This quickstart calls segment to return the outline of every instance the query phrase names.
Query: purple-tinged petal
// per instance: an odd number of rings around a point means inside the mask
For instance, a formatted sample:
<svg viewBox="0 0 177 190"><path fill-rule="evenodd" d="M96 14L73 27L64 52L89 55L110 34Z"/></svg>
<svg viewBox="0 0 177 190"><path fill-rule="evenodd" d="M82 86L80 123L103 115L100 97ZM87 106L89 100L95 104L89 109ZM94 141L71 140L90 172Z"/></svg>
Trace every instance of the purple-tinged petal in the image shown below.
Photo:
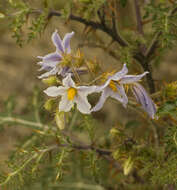
<svg viewBox="0 0 177 190"><path fill-rule="evenodd" d="M45 65L44 65L39 69L37 70L39 71L43 71L41 70L49 71L53 68Z"/></svg>
<svg viewBox="0 0 177 190"><path fill-rule="evenodd" d="M70 32L72 33L68 33L64 36L62 44L63 44L65 54L66 53L70 53L71 51L70 44L70 40L74 34L74 32Z"/></svg>
<svg viewBox="0 0 177 190"><path fill-rule="evenodd" d="M111 88L110 90L108 86L107 88L104 89L98 102L93 108L92 107L91 113L92 111L95 112L101 109L103 106L106 100L110 95Z"/></svg>
<svg viewBox="0 0 177 190"><path fill-rule="evenodd" d="M149 96L146 91L140 84L136 83L135 83L132 88L133 93L138 103L140 103L145 111L147 112L149 116L153 119L155 118L156 109L155 105L152 100Z"/></svg>
<svg viewBox="0 0 177 190"><path fill-rule="evenodd" d="M120 69L122 70L116 73L112 76L109 78L112 80L118 81L119 80L125 75L128 73L128 68L127 70L126 64L124 64L122 69Z"/></svg>
<svg viewBox="0 0 177 190"><path fill-rule="evenodd" d="M121 103L122 103L125 108L128 102L128 98L125 92L123 85L116 85L118 92L122 99Z"/></svg>
<svg viewBox="0 0 177 190"><path fill-rule="evenodd" d="M43 57L39 56L37 57L40 58L42 59L42 62L47 63L60 62L62 58L62 56L57 52L53 52L55 53L51 53Z"/></svg>
<svg viewBox="0 0 177 190"><path fill-rule="evenodd" d="M52 75L56 75L58 71L58 68L54 68L49 71L43 74L38 77L40 79L48 77Z"/></svg>
<svg viewBox="0 0 177 190"><path fill-rule="evenodd" d="M59 35L58 34L57 30L55 30L55 31L52 35L52 41L55 46L56 46L57 50L58 50L63 53L64 53L64 49L62 43L62 41Z"/></svg>
<svg viewBox="0 0 177 190"><path fill-rule="evenodd" d="M47 65L46 65L42 62L40 62L36 63L41 66L41 68L37 70L40 71L44 70L48 71L52 69L52 68Z"/></svg>
<svg viewBox="0 0 177 190"><path fill-rule="evenodd" d="M67 74L71 73L71 68L70 68L67 66L63 67L60 71L59 75L63 76L61 77L66 77L67 75Z"/></svg>
<svg viewBox="0 0 177 190"><path fill-rule="evenodd" d="M121 96L123 100L123 105L125 108L128 102L128 98L125 92L123 85L117 85L117 88L120 93Z"/></svg>
<svg viewBox="0 0 177 190"><path fill-rule="evenodd" d="M49 62L45 63L47 62L38 62L37 64L41 66L42 67L38 70L40 71L44 70L49 71L51 70L58 65L58 62L53 62L47 63Z"/></svg>
<svg viewBox="0 0 177 190"><path fill-rule="evenodd" d="M75 87L75 82L72 80L70 72L63 80L62 82L64 86L69 87Z"/></svg>
<svg viewBox="0 0 177 190"><path fill-rule="evenodd" d="M144 72L143 74L137 75L126 75L121 78L120 83L123 84L128 84L136 82L140 80L141 80L141 78L145 76L145 75L149 73L150 72Z"/></svg>

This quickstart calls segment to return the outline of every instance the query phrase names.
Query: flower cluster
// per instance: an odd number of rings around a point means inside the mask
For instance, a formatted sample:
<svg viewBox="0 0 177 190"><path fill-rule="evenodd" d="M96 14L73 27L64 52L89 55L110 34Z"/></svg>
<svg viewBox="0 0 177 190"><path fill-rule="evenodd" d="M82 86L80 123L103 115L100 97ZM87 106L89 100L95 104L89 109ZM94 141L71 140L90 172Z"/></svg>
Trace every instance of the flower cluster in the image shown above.
<svg viewBox="0 0 177 190"><path fill-rule="evenodd" d="M73 79L75 76L73 69L70 64L63 64L66 58L71 56L70 40L74 33L75 32L67 33L62 41L60 37L56 30L52 35L52 41L56 48L56 51L47 55L43 57L39 56L42 60L42 61L38 63L41 67L40 71L41 70L48 71L45 73L38 77L41 78L45 78L54 75L58 76L59 74L62 78L62 86L54 86L48 87L44 92L51 97L55 97L62 96L59 105L59 111L69 112L75 103L79 111L84 114L89 114L92 112L96 112L102 108L108 96L117 100L125 107L126 107L128 103L128 99L125 88L128 87L130 88L137 101L148 114L152 119L154 119L156 111L155 105L150 97L142 85L138 83L148 72L138 75L128 75L128 70L126 64L124 64L122 69L118 72L114 73L110 73L104 76L104 82L102 85L82 86L76 85ZM93 108L88 101L87 96L93 93L102 93L99 100ZM79 73L81 68L74 68L77 74L83 74L83 72Z"/></svg>

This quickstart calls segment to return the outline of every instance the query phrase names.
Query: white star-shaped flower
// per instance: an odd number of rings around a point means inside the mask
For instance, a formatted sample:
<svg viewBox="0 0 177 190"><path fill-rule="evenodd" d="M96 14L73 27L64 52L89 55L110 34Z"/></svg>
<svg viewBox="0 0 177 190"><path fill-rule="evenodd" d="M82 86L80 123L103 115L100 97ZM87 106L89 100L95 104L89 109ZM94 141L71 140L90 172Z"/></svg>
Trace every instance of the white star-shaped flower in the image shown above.
<svg viewBox="0 0 177 190"><path fill-rule="evenodd" d="M77 108L81 113L85 114L89 114L90 112L91 106L87 99L88 94L90 94L94 92L96 87L94 86L76 86L74 81L72 80L71 75L72 74L68 74L67 77L64 78L62 82L63 84L63 86L59 86L59 87L54 86L47 88L44 92L49 96L54 97L61 96L61 100L59 104L59 111L69 112L76 102Z"/></svg>

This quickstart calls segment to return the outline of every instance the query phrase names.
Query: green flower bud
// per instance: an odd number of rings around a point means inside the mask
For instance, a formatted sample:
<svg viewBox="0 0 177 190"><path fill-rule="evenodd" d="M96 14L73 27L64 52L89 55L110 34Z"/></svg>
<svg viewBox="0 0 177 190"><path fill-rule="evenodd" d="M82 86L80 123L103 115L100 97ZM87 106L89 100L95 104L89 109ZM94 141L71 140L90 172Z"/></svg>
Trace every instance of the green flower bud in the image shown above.
<svg viewBox="0 0 177 190"><path fill-rule="evenodd" d="M47 111L50 111L55 110L56 106L56 100L54 99L49 99L45 102L44 107Z"/></svg>
<svg viewBox="0 0 177 190"><path fill-rule="evenodd" d="M55 119L57 125L60 130L63 130L65 127L65 112L56 112Z"/></svg>
<svg viewBox="0 0 177 190"><path fill-rule="evenodd" d="M171 99L176 98L177 94L177 81L173 82L167 85L165 89L165 94L167 98Z"/></svg>
<svg viewBox="0 0 177 190"><path fill-rule="evenodd" d="M56 76L51 76L47 78L42 80L43 83L49 85L50 86L54 86L58 84L59 82Z"/></svg>
<svg viewBox="0 0 177 190"><path fill-rule="evenodd" d="M118 160L120 156L120 150L117 150L113 152L112 155L115 160Z"/></svg>
<svg viewBox="0 0 177 190"><path fill-rule="evenodd" d="M120 134L118 133L120 133L118 129L114 128L113 127L110 131L110 133L111 137L115 137L116 136Z"/></svg>
<svg viewBox="0 0 177 190"><path fill-rule="evenodd" d="M130 157L124 162L123 171L124 175L128 175L131 171L133 168L134 161L133 161L131 157Z"/></svg>

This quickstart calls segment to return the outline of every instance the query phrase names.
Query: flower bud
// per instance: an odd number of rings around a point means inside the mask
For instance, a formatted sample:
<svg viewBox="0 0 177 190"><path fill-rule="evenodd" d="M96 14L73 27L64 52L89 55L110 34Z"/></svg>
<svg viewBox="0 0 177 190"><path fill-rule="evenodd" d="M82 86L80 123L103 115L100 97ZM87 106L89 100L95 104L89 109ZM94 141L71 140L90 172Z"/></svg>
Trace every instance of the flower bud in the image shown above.
<svg viewBox="0 0 177 190"><path fill-rule="evenodd" d="M5 15L2 13L0 13L0 19L5 18Z"/></svg>
<svg viewBox="0 0 177 190"><path fill-rule="evenodd" d="M57 125L60 130L63 130L65 127L65 113L63 112L56 112L55 119Z"/></svg>
<svg viewBox="0 0 177 190"><path fill-rule="evenodd" d="M130 157L124 162L123 171L124 175L128 175L131 171L133 168L133 163L134 163L131 157Z"/></svg>
<svg viewBox="0 0 177 190"><path fill-rule="evenodd" d="M43 83L49 85L49 86L53 86L57 85L59 81L58 80L56 76L51 76L47 78L42 80Z"/></svg>
<svg viewBox="0 0 177 190"><path fill-rule="evenodd" d="M53 98L49 99L45 102L44 107L47 111L50 111L55 110L56 104L54 103L56 103L55 99L51 99Z"/></svg>
<svg viewBox="0 0 177 190"><path fill-rule="evenodd" d="M119 133L120 133L118 129L114 128L113 127L110 131L111 138L112 137L117 137L115 136L119 135Z"/></svg>
<svg viewBox="0 0 177 190"><path fill-rule="evenodd" d="M172 99L176 97L177 95L177 81L173 82L167 85L165 89L165 94L167 98Z"/></svg>
<svg viewBox="0 0 177 190"><path fill-rule="evenodd" d="M115 151L114 151L112 155L115 160L118 160L121 154L119 149Z"/></svg>

